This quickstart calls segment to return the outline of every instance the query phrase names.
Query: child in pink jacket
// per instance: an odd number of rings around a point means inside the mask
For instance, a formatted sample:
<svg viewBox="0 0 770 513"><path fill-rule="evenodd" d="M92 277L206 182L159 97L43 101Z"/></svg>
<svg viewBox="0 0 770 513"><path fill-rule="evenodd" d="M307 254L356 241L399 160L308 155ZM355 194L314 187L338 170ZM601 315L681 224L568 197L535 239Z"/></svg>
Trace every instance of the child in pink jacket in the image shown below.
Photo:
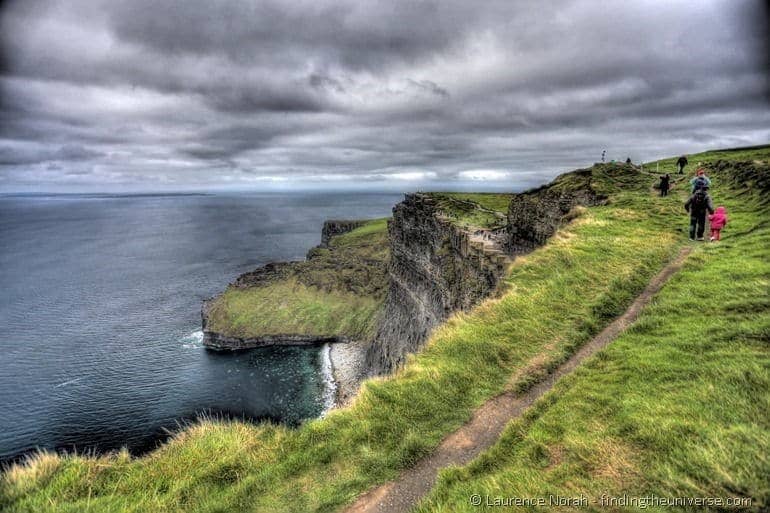
<svg viewBox="0 0 770 513"><path fill-rule="evenodd" d="M728 219L726 215L726 211L724 206L719 206L716 210L714 214L709 215L710 227L710 241L719 241L721 229L727 224Z"/></svg>

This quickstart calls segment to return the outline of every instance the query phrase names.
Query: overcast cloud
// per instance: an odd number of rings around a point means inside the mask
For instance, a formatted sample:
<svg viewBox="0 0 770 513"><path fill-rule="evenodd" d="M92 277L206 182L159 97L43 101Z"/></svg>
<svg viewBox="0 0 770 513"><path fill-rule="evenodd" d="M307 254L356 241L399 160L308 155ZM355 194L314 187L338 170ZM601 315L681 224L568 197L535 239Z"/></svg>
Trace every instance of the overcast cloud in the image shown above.
<svg viewBox="0 0 770 513"><path fill-rule="evenodd" d="M523 187L597 160L605 148L609 158L641 160L708 149L770 143L766 2L743 0L642 1L599 2L594 0L526 1L351 1L98 0L16 0L0 7L0 191L49 190L132 190L299 187L441 188L462 185Z"/></svg>

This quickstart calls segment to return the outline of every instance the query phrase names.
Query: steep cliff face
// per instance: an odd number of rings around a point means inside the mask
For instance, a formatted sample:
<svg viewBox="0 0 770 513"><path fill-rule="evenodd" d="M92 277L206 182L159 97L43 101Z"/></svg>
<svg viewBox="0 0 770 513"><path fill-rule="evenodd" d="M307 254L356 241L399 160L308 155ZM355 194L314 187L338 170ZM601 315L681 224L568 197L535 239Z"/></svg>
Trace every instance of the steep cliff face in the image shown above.
<svg viewBox="0 0 770 513"><path fill-rule="evenodd" d="M591 168L562 175L549 184L517 195L513 198L509 206L507 227L508 237L505 246L509 254L519 254L528 252L544 244L556 231L559 227L569 220L569 213L576 205L593 206L606 202L607 196L596 189Z"/></svg>
<svg viewBox="0 0 770 513"><path fill-rule="evenodd" d="M406 195L405 200L394 207L393 216L388 226L391 254L389 270L389 289L374 340L367 353L366 363L371 374L386 373L398 366L408 353L418 350L433 328L442 322L454 311L469 308L494 291L504 273L507 259L501 252L485 247L484 243L473 239L472 234L460 229L442 215L431 195L417 193Z"/></svg>
<svg viewBox="0 0 770 513"><path fill-rule="evenodd" d="M410 194L394 208L389 227L391 254L388 295L378 325L375 338L368 350L366 363L371 374L381 374L389 372L402 363L408 353L418 351L433 329L455 311L470 308L494 292L503 276L511 256L528 252L545 243L557 229L571 219L574 206L591 206L606 203L609 191L616 190L619 181L638 182L638 172L629 166L600 166L564 174L545 186L511 196L505 227L475 230L471 227L461 228L445 216L437 196L428 194Z"/></svg>

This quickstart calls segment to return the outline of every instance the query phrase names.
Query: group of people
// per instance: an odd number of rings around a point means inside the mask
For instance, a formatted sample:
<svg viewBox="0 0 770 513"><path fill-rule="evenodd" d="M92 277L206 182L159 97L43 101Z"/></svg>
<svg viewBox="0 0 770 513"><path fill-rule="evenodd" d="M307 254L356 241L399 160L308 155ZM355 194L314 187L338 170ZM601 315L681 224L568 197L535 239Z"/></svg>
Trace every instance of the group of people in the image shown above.
<svg viewBox="0 0 770 513"><path fill-rule="evenodd" d="M706 218L709 217L710 241L719 241L721 237L721 231L726 225L728 220L725 207L721 205L715 209L711 197L708 192L712 183L702 167L698 167L695 178L690 179L691 195L684 205L685 210L690 214L690 223L689 236L690 240L704 240ZM667 196L671 185L671 178L669 174L660 176L660 196ZM676 162L679 169L679 174L683 174L688 160L683 156Z"/></svg>

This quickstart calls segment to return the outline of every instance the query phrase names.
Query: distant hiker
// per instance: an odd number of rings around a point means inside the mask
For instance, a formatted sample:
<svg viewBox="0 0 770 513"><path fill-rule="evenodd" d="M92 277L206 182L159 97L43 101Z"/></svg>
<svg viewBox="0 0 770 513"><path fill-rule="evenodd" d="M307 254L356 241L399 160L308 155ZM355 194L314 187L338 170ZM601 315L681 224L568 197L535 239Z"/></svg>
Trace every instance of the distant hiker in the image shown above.
<svg viewBox="0 0 770 513"><path fill-rule="evenodd" d="M719 241L721 229L725 227L727 223L728 219L726 215L726 211L724 206L718 206L714 214L709 215L710 227L710 241Z"/></svg>
<svg viewBox="0 0 770 513"><path fill-rule="evenodd" d="M601 162L604 163L605 161L606 150L603 150L602 153L601 158Z"/></svg>
<svg viewBox="0 0 770 513"><path fill-rule="evenodd" d="M690 240L695 240L696 236L696 227L697 229L697 240L703 240L703 236L705 229L706 213L712 214L715 213L711 197L708 195L707 188L698 188L691 196L684 205L685 210L690 213L690 227L689 236Z"/></svg>
<svg viewBox="0 0 770 513"><path fill-rule="evenodd" d="M687 156L681 155L677 161L677 165L679 170L679 174L684 174L684 170L685 166L689 163L686 157Z"/></svg>
<svg viewBox="0 0 770 513"><path fill-rule="evenodd" d="M660 176L660 183L659 185L661 198L667 196L670 186L670 176L668 173Z"/></svg>
<svg viewBox="0 0 770 513"><path fill-rule="evenodd" d="M693 179L690 180L691 189L691 193L693 193L700 189L708 189L711 185L711 181L709 177L705 175L703 168L698 168L696 175Z"/></svg>
<svg viewBox="0 0 770 513"><path fill-rule="evenodd" d="M632 164L632 162L629 156L626 160L626 164Z"/></svg>

